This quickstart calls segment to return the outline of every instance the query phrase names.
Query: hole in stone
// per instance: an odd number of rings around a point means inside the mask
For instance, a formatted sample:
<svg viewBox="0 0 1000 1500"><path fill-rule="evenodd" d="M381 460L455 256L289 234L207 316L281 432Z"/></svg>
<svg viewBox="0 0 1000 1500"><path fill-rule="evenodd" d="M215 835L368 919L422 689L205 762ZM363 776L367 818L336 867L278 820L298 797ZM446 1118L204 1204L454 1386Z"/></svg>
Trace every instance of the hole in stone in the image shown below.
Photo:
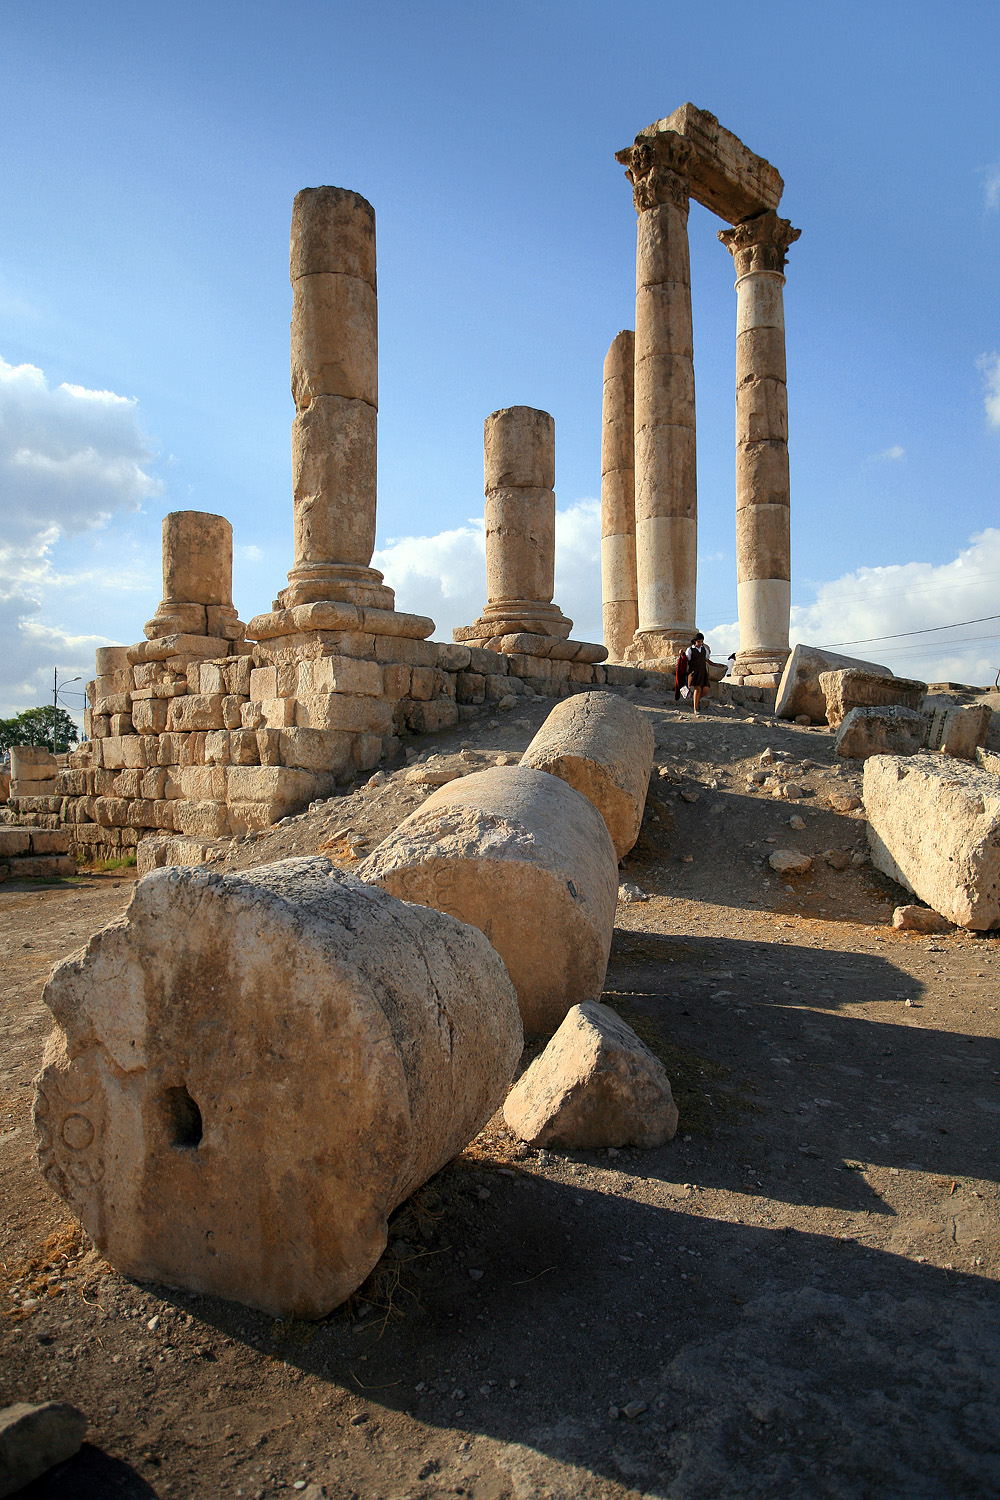
<svg viewBox="0 0 1000 1500"><path fill-rule="evenodd" d="M166 1089L161 1097L170 1145L190 1148L199 1146L203 1133L203 1124L200 1110L184 1085Z"/></svg>

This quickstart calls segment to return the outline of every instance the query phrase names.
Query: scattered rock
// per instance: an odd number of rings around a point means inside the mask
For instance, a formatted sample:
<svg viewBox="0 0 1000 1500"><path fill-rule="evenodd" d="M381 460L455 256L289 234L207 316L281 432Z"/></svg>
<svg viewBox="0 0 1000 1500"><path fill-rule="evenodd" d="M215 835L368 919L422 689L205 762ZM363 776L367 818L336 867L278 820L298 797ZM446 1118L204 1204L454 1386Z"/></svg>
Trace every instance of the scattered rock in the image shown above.
<svg viewBox="0 0 1000 1500"><path fill-rule="evenodd" d="M804 794L804 789L799 783L790 780L783 783L781 790L781 796L787 800L798 800L802 798Z"/></svg>
<svg viewBox="0 0 1000 1500"><path fill-rule="evenodd" d="M912 904L897 906L893 912L892 923L893 927L899 930L910 931L928 935L948 933L953 930L953 924L935 911L925 906Z"/></svg>
<svg viewBox="0 0 1000 1500"><path fill-rule="evenodd" d="M582 1149L630 1144L642 1147L662 1145L676 1134L678 1115L665 1068L655 1056L613 1010L599 1003L589 1002L573 1007L542 1054L534 1061L511 1090L504 1105L504 1119L514 1133L531 1144Z"/></svg>
<svg viewBox="0 0 1000 1500"><path fill-rule="evenodd" d="M849 851L841 850L829 850L824 854L825 861L829 867L838 872L842 871L848 868L851 862L851 855Z"/></svg>
<svg viewBox="0 0 1000 1500"><path fill-rule="evenodd" d="M88 1420L77 1408L65 1402L49 1401L39 1405L18 1403L0 1410L0 1497L12 1496L54 1466L67 1460L79 1451L86 1434Z"/></svg>
<svg viewBox="0 0 1000 1500"><path fill-rule="evenodd" d="M794 722L798 725L803 727L808 726L813 722L808 714L803 713L795 716Z"/></svg>
<svg viewBox="0 0 1000 1500"><path fill-rule="evenodd" d="M626 904L645 902L649 900L649 896L636 884L629 882L623 882L619 885L618 900Z"/></svg>
<svg viewBox="0 0 1000 1500"><path fill-rule="evenodd" d="M693 804L698 802L700 793L687 789L683 789L680 794L681 797L686 803Z"/></svg>
<svg viewBox="0 0 1000 1500"><path fill-rule="evenodd" d="M803 831L806 826L805 821L799 814L793 814L789 819L789 827L795 831Z"/></svg>
<svg viewBox="0 0 1000 1500"><path fill-rule="evenodd" d="M768 863L771 869L780 875L787 876L804 875L812 869L813 862L811 857L799 851L783 849L779 849L770 855Z"/></svg>
<svg viewBox="0 0 1000 1500"><path fill-rule="evenodd" d="M827 801L832 810L843 813L856 810L862 806L862 799L856 794L846 790L834 789L827 794Z"/></svg>

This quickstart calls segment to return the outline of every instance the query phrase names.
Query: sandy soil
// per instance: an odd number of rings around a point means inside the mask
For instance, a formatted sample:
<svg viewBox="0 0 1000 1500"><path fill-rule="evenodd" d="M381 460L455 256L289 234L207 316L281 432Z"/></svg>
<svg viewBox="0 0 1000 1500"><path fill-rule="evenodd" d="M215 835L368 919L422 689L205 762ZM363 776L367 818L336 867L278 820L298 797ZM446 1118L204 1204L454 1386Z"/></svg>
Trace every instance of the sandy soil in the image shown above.
<svg viewBox="0 0 1000 1500"><path fill-rule="evenodd" d="M89 1414L91 1439L79 1456L23 1493L31 1500L94 1496L266 1496L278 1492L371 1500L520 1500L650 1496L703 1500L734 1496L931 1500L1000 1494L1000 1229L997 1182L1000 1069L996 937L914 938L886 925L902 893L865 864L863 812L842 812L859 777L832 767L832 736L714 707L698 721L658 695L636 696L656 726L657 761L640 842L621 870L649 899L620 904L606 997L668 1061L682 1117L677 1140L656 1152L521 1154L499 1119L395 1216L387 1256L352 1303L319 1324L277 1322L237 1306L129 1282L103 1263L34 1170L30 1087L51 1021L40 997L48 969L124 906L131 882L119 876L0 891L0 1402L66 1397ZM319 850L349 869L427 793L399 771L227 851L223 869ZM438 738L443 765L479 766L520 752L547 709L542 701ZM768 746L808 795L791 803L745 783ZM816 857L812 874L784 884L766 865L776 848L801 848Z"/></svg>

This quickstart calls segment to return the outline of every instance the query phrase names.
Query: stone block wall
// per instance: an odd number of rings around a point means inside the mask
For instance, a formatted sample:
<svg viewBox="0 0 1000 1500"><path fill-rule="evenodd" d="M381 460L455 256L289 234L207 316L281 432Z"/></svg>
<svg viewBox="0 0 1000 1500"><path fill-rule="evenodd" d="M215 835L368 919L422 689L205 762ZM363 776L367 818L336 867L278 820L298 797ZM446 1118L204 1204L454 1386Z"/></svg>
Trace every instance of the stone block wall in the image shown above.
<svg viewBox="0 0 1000 1500"><path fill-rule="evenodd" d="M235 836L269 826L399 753L402 735L434 734L498 708L510 709L523 697L563 697L592 687L655 687L672 691L672 680L639 668L563 661L422 640L317 632L311 639L312 656L303 655L303 641L286 638L256 644L193 636L146 641L129 648L106 648L98 653L98 676L88 686L90 738L66 757L35 750L14 765L21 773L0 820L28 827L68 828L73 853L86 858L117 857L134 850L144 836L164 832L201 840ZM767 703L767 690L722 685L714 690L727 700ZM228 650L228 654L206 658L205 649Z"/></svg>

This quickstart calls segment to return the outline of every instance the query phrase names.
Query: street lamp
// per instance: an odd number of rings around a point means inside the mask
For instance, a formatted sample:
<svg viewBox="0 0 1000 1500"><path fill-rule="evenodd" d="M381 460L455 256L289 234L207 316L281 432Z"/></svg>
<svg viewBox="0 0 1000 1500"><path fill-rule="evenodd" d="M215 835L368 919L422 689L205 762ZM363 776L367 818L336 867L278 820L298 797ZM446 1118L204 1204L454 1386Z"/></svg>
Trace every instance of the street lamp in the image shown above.
<svg viewBox="0 0 1000 1500"><path fill-rule="evenodd" d="M54 668L53 704L52 745L52 753L56 754L56 721L60 686L58 676L58 668ZM74 682L82 680L80 676L64 681L61 687L65 687Z"/></svg>

